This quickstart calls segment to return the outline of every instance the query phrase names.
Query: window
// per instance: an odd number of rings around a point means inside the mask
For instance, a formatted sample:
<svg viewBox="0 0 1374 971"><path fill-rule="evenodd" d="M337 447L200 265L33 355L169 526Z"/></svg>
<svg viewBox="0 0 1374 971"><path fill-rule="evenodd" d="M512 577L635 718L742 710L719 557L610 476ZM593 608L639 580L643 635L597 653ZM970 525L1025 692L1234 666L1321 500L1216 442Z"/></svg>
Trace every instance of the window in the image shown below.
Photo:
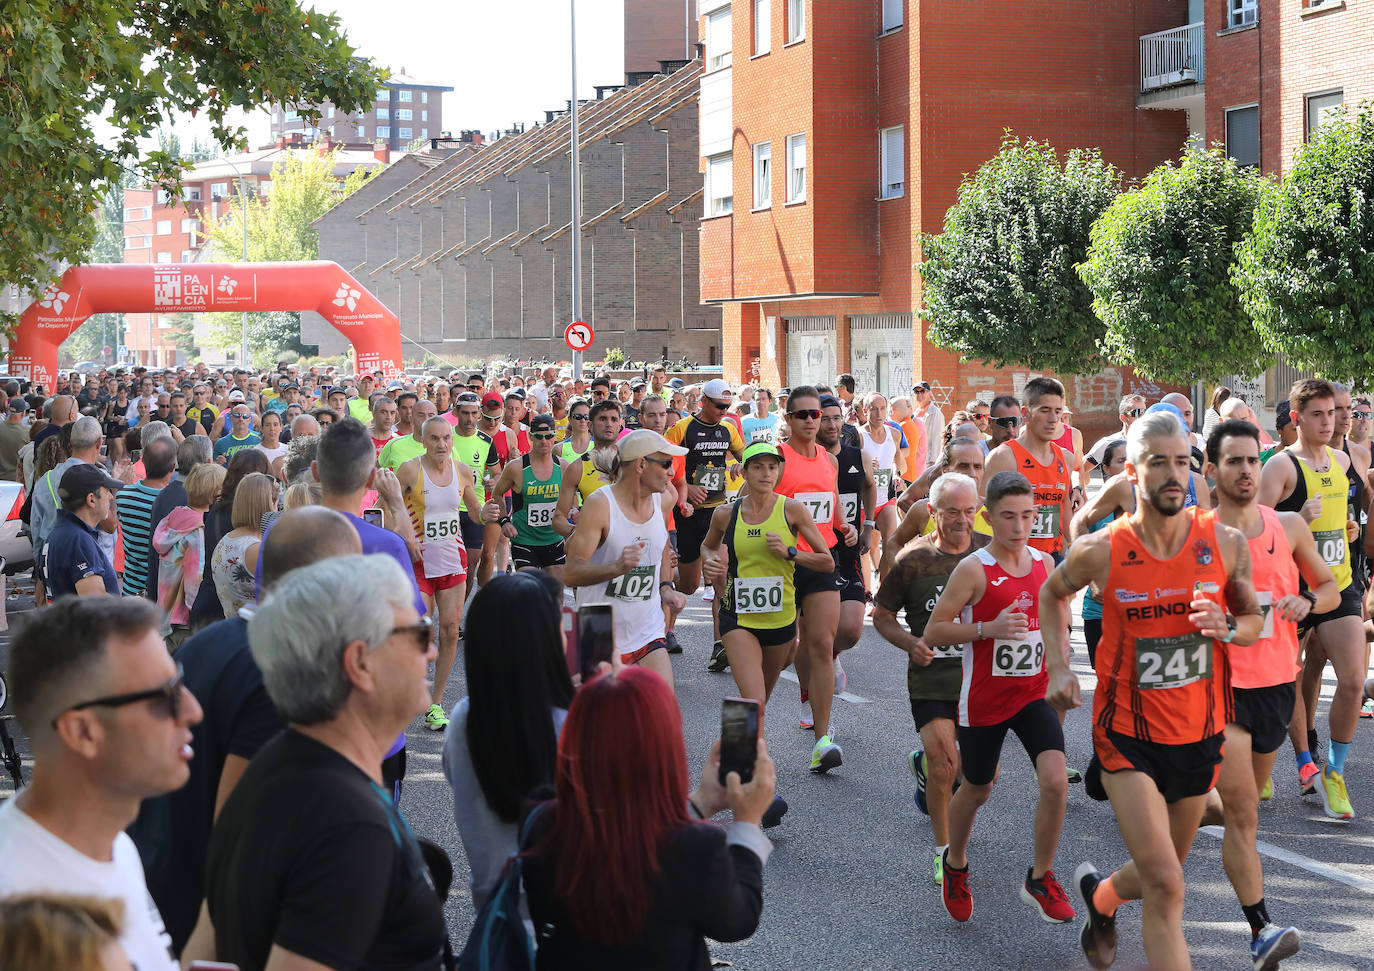
<svg viewBox="0 0 1374 971"><path fill-rule="evenodd" d="M172 254L169 252L158 252L156 255L156 262L159 264L172 264Z"/></svg>
<svg viewBox="0 0 1374 971"><path fill-rule="evenodd" d="M376 137L380 139L388 139L391 137L390 126L377 126L376 131Z"/></svg>
<svg viewBox="0 0 1374 971"><path fill-rule="evenodd" d="M180 262L184 264L194 262L195 255L193 250L182 250L180 256Z"/></svg>
<svg viewBox="0 0 1374 971"><path fill-rule="evenodd" d="M356 138L363 139L366 137L365 126L360 123L354 123L354 133Z"/></svg>
<svg viewBox="0 0 1374 971"><path fill-rule="evenodd" d="M904 0L882 0L882 27L883 31L893 30L903 25L904 21Z"/></svg>
<svg viewBox="0 0 1374 971"><path fill-rule="evenodd" d="M786 43L790 44L803 40L805 36L805 0L786 0L786 16L785 33Z"/></svg>
<svg viewBox="0 0 1374 971"><path fill-rule="evenodd" d="M196 185L191 187L184 187L182 200L185 202L198 202L202 200L201 192L201 188Z"/></svg>
<svg viewBox="0 0 1374 971"><path fill-rule="evenodd" d="M401 102L412 102L413 98L413 92L409 90L403 90L398 93L398 100Z"/></svg>
<svg viewBox="0 0 1374 971"><path fill-rule="evenodd" d="M170 235L171 231L171 220L160 220L156 222L155 231L157 235Z"/></svg>
<svg viewBox="0 0 1374 971"><path fill-rule="evenodd" d="M376 100L381 101L388 101L390 97L389 88L383 87L378 89Z"/></svg>
<svg viewBox="0 0 1374 971"><path fill-rule="evenodd" d="M1240 166L1258 166L1260 159L1259 134L1259 109L1257 105L1226 110L1225 117L1226 154Z"/></svg>
<svg viewBox="0 0 1374 971"><path fill-rule="evenodd" d="M786 146L787 157L786 188L786 203L804 202L806 197L806 134L788 135Z"/></svg>
<svg viewBox="0 0 1374 971"><path fill-rule="evenodd" d="M427 121L427 110L423 109L420 111L421 116L420 121Z"/></svg>
<svg viewBox="0 0 1374 971"><path fill-rule="evenodd" d="M1343 103L1343 90L1314 95L1306 96L1306 123L1305 133L1308 138L1317 129L1339 117L1342 111Z"/></svg>
<svg viewBox="0 0 1374 971"><path fill-rule="evenodd" d="M125 221L130 221L143 219L147 219L151 217L151 207L143 206L145 207L133 207L125 208L124 213L124 217Z"/></svg>
<svg viewBox="0 0 1374 971"><path fill-rule="evenodd" d="M753 148L753 209L759 210L771 207L771 142L757 143Z"/></svg>
<svg viewBox="0 0 1374 971"><path fill-rule="evenodd" d="M1235 27L1256 23L1258 18L1258 0L1228 0L1228 26Z"/></svg>
<svg viewBox="0 0 1374 971"><path fill-rule="evenodd" d="M194 219L182 219L180 222L180 232L184 234L187 233L193 234L198 231L198 220Z"/></svg>
<svg viewBox="0 0 1374 971"><path fill-rule="evenodd" d="M730 67L732 63L732 21L730 8L726 7L709 15L706 24L706 41L707 71L713 71Z"/></svg>
<svg viewBox="0 0 1374 971"><path fill-rule="evenodd" d="M899 197L904 194L904 129L901 125L882 130L880 152L881 157L880 170L881 185L880 198L887 199Z"/></svg>
<svg viewBox="0 0 1374 971"><path fill-rule="evenodd" d="M332 119L335 114L335 108L333 105L329 105L326 110L326 117Z"/></svg>
<svg viewBox="0 0 1374 971"><path fill-rule="evenodd" d="M412 120L412 109L398 109L395 114L396 120L403 120L407 121Z"/></svg>
<svg viewBox="0 0 1374 971"><path fill-rule="evenodd" d="M753 0L753 54L758 55L768 53L771 45L771 0Z"/></svg>
<svg viewBox="0 0 1374 971"><path fill-rule="evenodd" d="M169 204L170 196L165 189L158 189L156 195L156 201L158 205L164 206Z"/></svg>
<svg viewBox="0 0 1374 971"><path fill-rule="evenodd" d="M144 235L133 236L125 237L125 249L137 249L150 248L151 244L151 237Z"/></svg>
<svg viewBox="0 0 1374 971"><path fill-rule="evenodd" d="M403 140L409 140L413 138L413 129L409 127L400 127L398 130L398 137Z"/></svg>
<svg viewBox="0 0 1374 971"><path fill-rule="evenodd" d="M427 104L428 100L428 92L421 92L421 103Z"/></svg>
<svg viewBox="0 0 1374 971"><path fill-rule="evenodd" d="M426 139L429 137L427 128L422 128L421 130L420 137Z"/></svg>
<svg viewBox="0 0 1374 971"><path fill-rule="evenodd" d="M378 107L376 111L376 118L379 120L390 120L390 109L385 107Z"/></svg>
<svg viewBox="0 0 1374 971"><path fill-rule="evenodd" d="M228 194L228 184L224 182L219 182L211 184L211 196L212 200L218 200L226 198Z"/></svg>
<svg viewBox="0 0 1374 971"><path fill-rule="evenodd" d="M291 108L293 109L286 109L284 113L284 122L292 122L300 120L300 114L297 109Z"/></svg>
<svg viewBox="0 0 1374 971"><path fill-rule="evenodd" d="M732 155L726 154L707 159L708 216L718 216L730 214L733 210L733 194Z"/></svg>

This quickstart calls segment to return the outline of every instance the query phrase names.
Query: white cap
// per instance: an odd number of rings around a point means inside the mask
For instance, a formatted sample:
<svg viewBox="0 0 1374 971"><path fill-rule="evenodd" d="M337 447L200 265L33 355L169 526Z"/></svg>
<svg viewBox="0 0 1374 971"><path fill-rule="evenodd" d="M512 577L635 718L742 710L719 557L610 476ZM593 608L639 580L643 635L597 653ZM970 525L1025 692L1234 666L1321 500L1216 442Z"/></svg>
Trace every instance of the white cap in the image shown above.
<svg viewBox="0 0 1374 971"><path fill-rule="evenodd" d="M617 444L622 462L627 462L658 453L676 457L684 456L688 453L687 449L673 444L660 434L648 429L639 429L621 438Z"/></svg>
<svg viewBox="0 0 1374 971"><path fill-rule="evenodd" d="M568 368L564 368L559 371L558 379L570 379L572 375L571 374L571 370Z"/></svg>
<svg viewBox="0 0 1374 971"><path fill-rule="evenodd" d="M705 397L716 399L720 399L726 396L732 396L733 392L729 384L724 379L713 379L705 383L701 393Z"/></svg>
<svg viewBox="0 0 1374 971"><path fill-rule="evenodd" d="M245 402L245 397L242 391L238 389L233 389L228 396L228 400L232 402Z"/></svg>

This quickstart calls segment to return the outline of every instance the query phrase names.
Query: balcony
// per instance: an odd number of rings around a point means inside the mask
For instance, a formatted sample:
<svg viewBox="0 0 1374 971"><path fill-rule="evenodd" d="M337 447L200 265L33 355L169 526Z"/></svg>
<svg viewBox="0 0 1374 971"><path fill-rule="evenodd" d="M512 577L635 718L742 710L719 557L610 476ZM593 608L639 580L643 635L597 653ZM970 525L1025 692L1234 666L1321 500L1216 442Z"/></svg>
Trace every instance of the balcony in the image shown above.
<svg viewBox="0 0 1374 971"><path fill-rule="evenodd" d="M1145 35L1140 38L1141 93L1145 94L1182 85L1202 84L1205 79L1204 36L1202 21L1180 27Z"/></svg>

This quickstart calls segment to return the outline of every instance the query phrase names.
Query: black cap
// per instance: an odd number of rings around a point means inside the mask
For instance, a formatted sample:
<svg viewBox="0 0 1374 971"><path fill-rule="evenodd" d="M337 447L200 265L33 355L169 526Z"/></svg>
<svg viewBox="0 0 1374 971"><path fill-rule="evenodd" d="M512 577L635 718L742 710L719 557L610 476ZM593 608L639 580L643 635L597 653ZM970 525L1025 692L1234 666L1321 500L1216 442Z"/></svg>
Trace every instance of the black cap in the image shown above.
<svg viewBox="0 0 1374 971"><path fill-rule="evenodd" d="M832 407L843 407L842 403L834 395L826 394L819 397L819 403L821 408Z"/></svg>
<svg viewBox="0 0 1374 971"><path fill-rule="evenodd" d="M124 486L122 482L109 476L101 467L86 463L81 463L71 467L62 475L59 486L59 497L64 504L80 501L84 501L85 497L104 487L116 492Z"/></svg>
<svg viewBox="0 0 1374 971"><path fill-rule="evenodd" d="M930 387L929 383L924 381L919 381L914 384L912 388L913 392L918 391L929 391Z"/></svg>
<svg viewBox="0 0 1374 971"><path fill-rule="evenodd" d="M8 408L10 413L16 413L20 414L27 413L30 409L29 404L23 397L16 397L9 400Z"/></svg>
<svg viewBox="0 0 1374 971"><path fill-rule="evenodd" d="M608 388L610 387L610 381L608 377L604 375L592 379L591 386L592 387L604 386Z"/></svg>
<svg viewBox="0 0 1374 971"><path fill-rule="evenodd" d="M547 413L535 415L530 421L529 428L531 432L538 431L548 431L556 429L556 422L553 416Z"/></svg>

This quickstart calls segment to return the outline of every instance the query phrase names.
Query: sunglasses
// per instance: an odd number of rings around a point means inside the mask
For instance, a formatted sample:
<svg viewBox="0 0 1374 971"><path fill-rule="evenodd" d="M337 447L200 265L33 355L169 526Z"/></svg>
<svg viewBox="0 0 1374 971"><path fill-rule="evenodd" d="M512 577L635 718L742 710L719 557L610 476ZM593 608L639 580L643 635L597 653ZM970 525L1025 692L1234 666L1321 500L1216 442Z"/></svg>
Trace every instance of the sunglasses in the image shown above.
<svg viewBox="0 0 1374 971"><path fill-rule="evenodd" d="M390 635L403 635L408 634L414 638L418 649L423 654L428 652L433 633L433 623L429 617L422 617L416 624L396 627L390 631Z"/></svg>
<svg viewBox="0 0 1374 971"><path fill-rule="evenodd" d="M1371 412L1367 411L1352 411L1351 416L1353 420L1365 420L1371 418Z"/></svg>
<svg viewBox="0 0 1374 971"><path fill-rule="evenodd" d="M541 432L531 433L531 437L536 440L549 440L555 438L555 433L549 432L539 433Z"/></svg>
<svg viewBox="0 0 1374 971"><path fill-rule="evenodd" d="M660 459L647 456L643 456L644 461L651 463L660 467L665 470L670 470L674 463L674 459L670 457Z"/></svg>
<svg viewBox="0 0 1374 971"><path fill-rule="evenodd" d="M992 418L991 421L1001 427L1009 429L1018 427L1021 423L1022 419L1018 416L1005 416Z"/></svg>
<svg viewBox="0 0 1374 971"><path fill-rule="evenodd" d="M731 407L731 401L723 401L713 398L704 398L703 400L709 401L718 408L723 410Z"/></svg>
<svg viewBox="0 0 1374 971"><path fill-rule="evenodd" d="M589 414L572 414L569 416L571 420L584 421L589 421L590 419Z"/></svg>
<svg viewBox="0 0 1374 971"><path fill-rule="evenodd" d="M1122 413L1128 417L1137 418L1144 414L1144 409L1142 408L1127 409L1126 411Z"/></svg>
<svg viewBox="0 0 1374 971"><path fill-rule="evenodd" d="M822 413L820 409L801 409L788 412L788 416L801 419L818 419L822 417Z"/></svg>
<svg viewBox="0 0 1374 971"><path fill-rule="evenodd" d="M236 413L231 413L231 418L238 419L242 419L246 420L251 417L249 413Z"/></svg>
<svg viewBox="0 0 1374 971"><path fill-rule="evenodd" d="M146 701L157 701L164 702L166 706L166 714L173 720L179 719L181 702L184 685L184 674L180 662L176 666L176 676L165 684L156 688L143 691L93 699L72 706L60 714L96 707L122 707ZM51 723L55 728L58 715Z"/></svg>

